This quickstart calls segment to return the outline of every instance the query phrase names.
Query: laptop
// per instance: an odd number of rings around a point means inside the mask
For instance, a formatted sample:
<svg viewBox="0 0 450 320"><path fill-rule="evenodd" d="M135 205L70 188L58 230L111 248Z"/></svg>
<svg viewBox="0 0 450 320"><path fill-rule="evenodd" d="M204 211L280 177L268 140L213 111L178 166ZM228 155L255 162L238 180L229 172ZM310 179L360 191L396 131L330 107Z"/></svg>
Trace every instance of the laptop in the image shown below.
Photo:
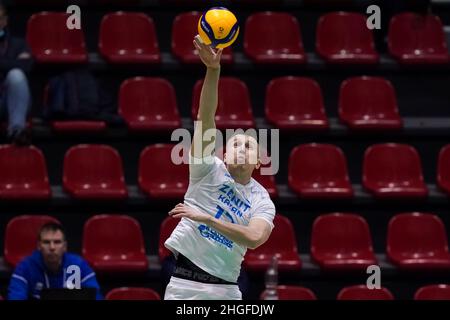
<svg viewBox="0 0 450 320"><path fill-rule="evenodd" d="M96 300L96 289L94 288L69 289L66 288L44 288L41 292L41 300Z"/></svg>

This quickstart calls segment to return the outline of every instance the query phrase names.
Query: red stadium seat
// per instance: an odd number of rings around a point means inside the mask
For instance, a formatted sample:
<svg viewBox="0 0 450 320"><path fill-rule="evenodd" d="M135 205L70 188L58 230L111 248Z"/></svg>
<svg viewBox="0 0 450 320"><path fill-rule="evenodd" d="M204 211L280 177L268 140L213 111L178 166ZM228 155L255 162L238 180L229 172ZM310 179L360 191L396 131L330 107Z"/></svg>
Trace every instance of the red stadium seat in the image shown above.
<svg viewBox="0 0 450 320"><path fill-rule="evenodd" d="M266 90L265 111L266 119L276 127L282 129L305 129L309 130L322 129L326 129L330 126L325 112L321 88L314 79L290 76L273 79L268 85Z"/></svg>
<svg viewBox="0 0 450 320"><path fill-rule="evenodd" d="M316 36L316 49L320 56L329 63L344 64L374 64L379 62L379 55L375 48L372 31L367 28L366 23L367 18L364 14L349 12L333 12L321 16L317 25Z"/></svg>
<svg viewBox="0 0 450 320"><path fill-rule="evenodd" d="M146 256L142 231L138 221L129 216L123 215L104 215L95 215L85 222L83 233L83 241L82 252L83 256L96 271L105 272L145 272L148 268L148 261Z"/></svg>
<svg viewBox="0 0 450 320"><path fill-rule="evenodd" d="M277 213L275 216L274 223L275 227L266 243L253 250L248 250L245 256L243 264L247 270L258 272L263 272L270 266L272 258L275 255L278 259L278 269L281 271L298 271L301 267L301 262L297 248L297 243L294 229L292 224L288 218Z"/></svg>
<svg viewBox="0 0 450 320"><path fill-rule="evenodd" d="M333 145L311 143L313 144L306 144L295 147L291 152L289 159L288 178L288 183L291 189L297 193L300 197L309 198L353 198L353 190L349 180L347 169L346 159L341 149Z"/></svg>
<svg viewBox="0 0 450 320"><path fill-rule="evenodd" d="M51 191L48 178L47 169L44 156L40 150L34 146L26 147L18 147L11 145L0 145L0 199L13 199L17 200L26 199L48 199L51 195Z"/></svg>
<svg viewBox="0 0 450 320"><path fill-rule="evenodd" d="M115 288L108 292L106 296L106 300L161 300L160 296L157 292L152 289L148 288L136 287L121 287L119 288Z"/></svg>
<svg viewBox="0 0 450 320"><path fill-rule="evenodd" d="M367 77L356 77L345 80L342 84L340 89L339 104L339 116L342 122L352 129L379 129L383 130L390 129L399 129L403 126L401 117L398 110L397 102L394 88L388 80L377 77Z"/></svg>
<svg viewBox="0 0 450 320"><path fill-rule="evenodd" d="M317 300L317 298L314 293L310 289L298 286L297 286L278 285L280 286L277 286L277 290L278 300ZM261 293L260 298L260 300L265 300L266 293L266 289Z"/></svg>
<svg viewBox="0 0 450 320"><path fill-rule="evenodd" d="M414 296L414 300L450 300L450 285L444 284L440 284L438 285L430 285L419 288L416 292Z"/></svg>
<svg viewBox="0 0 450 320"><path fill-rule="evenodd" d="M156 144L146 147L141 153L139 163L139 177L138 179L140 188L152 198L169 199L182 199L186 193L189 183L189 166L186 157L188 155L183 155L183 164L176 164L172 161L171 156L172 150L175 145L171 144Z"/></svg>
<svg viewBox="0 0 450 320"><path fill-rule="evenodd" d="M37 247L38 234L40 229L44 224L52 222L59 223L59 221L51 216L43 215L24 215L20 216L17 216L11 219L6 226L4 244L4 257L7 263L13 267L14 267L24 258L30 255Z"/></svg>
<svg viewBox="0 0 450 320"><path fill-rule="evenodd" d="M106 130L107 126L106 121L86 120L68 120L66 121L52 121L51 124L52 129L60 133L76 133L101 132Z"/></svg>
<svg viewBox="0 0 450 320"><path fill-rule="evenodd" d="M174 130L182 126L180 116L178 111L175 91L171 83L162 78L155 78L135 77L124 81L120 87L119 100L119 113L124 119L130 130L137 131Z"/></svg>
<svg viewBox="0 0 450 320"><path fill-rule="evenodd" d="M252 177L265 188L271 198L274 199L278 197L278 192L276 184L275 175L269 175L265 174L263 175L261 171L262 168L267 168L265 169L270 170L271 159L263 149L260 153L261 162L262 162L260 169L255 169L253 172ZM224 154L224 148L218 148L215 153L217 157L223 160Z"/></svg>
<svg viewBox="0 0 450 320"><path fill-rule="evenodd" d="M215 117L216 125L218 129L237 129L239 128L246 129L255 127L255 123L252 112L251 102L247 85L240 79L232 77L223 77L219 80L218 99L218 105ZM192 118L197 120L201 89L203 84L203 80L198 80L194 86L192 100Z"/></svg>
<svg viewBox="0 0 450 320"><path fill-rule="evenodd" d="M373 251L369 227L365 219L360 216L352 214L333 213L335 214L320 215L314 222L312 230L311 245L311 253L312 257L323 269L336 270L365 270L368 266L378 264Z"/></svg>
<svg viewBox="0 0 450 320"><path fill-rule="evenodd" d="M51 120L50 124L53 130L60 133L73 133L77 132L80 133L95 132L99 132L104 131L107 127L106 121L88 120L62 120L64 121L56 120ZM49 87L47 84L44 89L43 98L43 104L44 108L48 108L49 94Z"/></svg>
<svg viewBox="0 0 450 320"><path fill-rule="evenodd" d="M27 29L27 41L31 48L32 53L36 60L41 63L82 63L87 62L88 58L85 46L83 31L80 29L75 29L71 30L66 27L66 21L70 15L63 12L41 12L32 15L28 20Z"/></svg>
<svg viewBox="0 0 450 320"><path fill-rule="evenodd" d="M379 289L370 289L365 285L357 285L343 288L339 293L336 300L394 300L394 296L392 294L388 289L383 287Z"/></svg>
<svg viewBox="0 0 450 320"><path fill-rule="evenodd" d="M202 63L193 44L193 39L198 33L198 22L202 14L196 11L192 12L188 12L182 13L176 16L173 22L172 31L172 40L171 45L173 54L181 61L184 63ZM221 62L225 64L229 64L233 62L233 55L231 46L223 50L221 58Z"/></svg>
<svg viewBox="0 0 450 320"><path fill-rule="evenodd" d="M278 192L276 184L275 175L270 175L264 174L264 176L261 172L261 168L259 169L255 169L253 172L252 177L265 188L271 198L274 199L278 197Z"/></svg>
<svg viewBox="0 0 450 320"><path fill-rule="evenodd" d="M420 270L437 270L441 269L450 270L450 254L448 250L447 236L445 227L440 218L432 214L414 213L407 213L394 216L389 222L387 238L387 254L391 261L399 267L403 269Z"/></svg>
<svg viewBox="0 0 450 320"><path fill-rule="evenodd" d="M437 183L439 187L443 190L449 195L450 195L450 145L445 145L441 150L439 154L438 164L437 169Z"/></svg>
<svg viewBox="0 0 450 320"><path fill-rule="evenodd" d="M71 148L67 151L64 158L63 181L64 189L74 197L81 199L123 199L127 197L127 191L124 179L121 157L117 151L111 147L106 145L79 145Z"/></svg>
<svg viewBox="0 0 450 320"><path fill-rule="evenodd" d="M261 12L250 15L246 20L244 34L244 50L251 60L258 63L298 64L306 63L306 56L304 51L299 23L295 17L289 13L275 12Z"/></svg>
<svg viewBox="0 0 450 320"><path fill-rule="evenodd" d="M403 144L387 143L389 144L379 144L369 147L366 151L364 156L363 171L363 186L376 197L383 198L422 198L427 196L428 192L427 188L423 180L420 157L414 147Z"/></svg>
<svg viewBox="0 0 450 320"><path fill-rule="evenodd" d="M166 217L161 224L160 228L159 241L158 250L158 254L160 262L161 264L169 255L170 257L171 253L164 245L165 242L169 237L181 219L179 218Z"/></svg>
<svg viewBox="0 0 450 320"><path fill-rule="evenodd" d="M388 38L388 46L390 54L394 56L400 63L409 64L445 64L449 62L449 56L443 26L439 17L434 15L421 15L410 12L406 12L397 15L391 18L389 27Z"/></svg>
<svg viewBox="0 0 450 320"><path fill-rule="evenodd" d="M121 11L113 13L107 14L103 17L100 27L99 48L100 53L104 56L107 61L111 63L159 63L161 58L154 24L152 18L143 13L131 12L124 12Z"/></svg>

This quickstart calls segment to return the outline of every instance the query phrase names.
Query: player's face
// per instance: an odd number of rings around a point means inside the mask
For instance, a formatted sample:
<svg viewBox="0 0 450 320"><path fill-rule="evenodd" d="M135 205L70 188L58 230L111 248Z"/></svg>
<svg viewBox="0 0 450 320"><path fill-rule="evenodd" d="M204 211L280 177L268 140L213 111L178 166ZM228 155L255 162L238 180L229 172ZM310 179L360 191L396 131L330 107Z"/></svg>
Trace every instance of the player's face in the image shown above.
<svg viewBox="0 0 450 320"><path fill-rule="evenodd" d="M247 135L240 134L234 136L227 142L225 158L226 165L242 165L247 167L250 169L259 168L260 162L258 156L258 145L257 140L252 137Z"/></svg>
<svg viewBox="0 0 450 320"><path fill-rule="evenodd" d="M63 255L66 251L66 242L63 233L59 230L55 231L57 232L51 231L45 231L41 233L40 239L38 243L38 249L41 253L46 264L52 264L59 263L61 260Z"/></svg>

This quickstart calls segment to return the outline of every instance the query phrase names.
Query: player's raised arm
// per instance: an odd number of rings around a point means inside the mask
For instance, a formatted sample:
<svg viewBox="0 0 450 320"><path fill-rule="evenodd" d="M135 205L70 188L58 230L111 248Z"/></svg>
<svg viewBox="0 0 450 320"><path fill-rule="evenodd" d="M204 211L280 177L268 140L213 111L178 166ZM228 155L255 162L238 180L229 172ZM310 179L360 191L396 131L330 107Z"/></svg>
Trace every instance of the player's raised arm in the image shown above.
<svg viewBox="0 0 450 320"><path fill-rule="evenodd" d="M203 135L206 130L211 129L215 129L215 117L218 101L218 83L220 75L220 62L222 51L222 49L215 50L202 42L199 36L196 36L193 42L199 53L200 58L207 68L201 92L197 117L197 121L201 121L195 127L194 132L194 136L191 147L191 155L196 158L204 158L203 149L213 141L203 141ZM214 136L214 143L215 141L215 134Z"/></svg>

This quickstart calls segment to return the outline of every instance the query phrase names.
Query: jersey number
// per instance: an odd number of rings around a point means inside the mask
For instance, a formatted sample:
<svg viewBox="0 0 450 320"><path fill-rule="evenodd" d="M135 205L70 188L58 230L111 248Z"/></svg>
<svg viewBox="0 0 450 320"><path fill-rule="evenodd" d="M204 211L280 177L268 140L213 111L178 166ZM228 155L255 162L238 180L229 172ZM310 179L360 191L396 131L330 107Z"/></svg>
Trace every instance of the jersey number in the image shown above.
<svg viewBox="0 0 450 320"><path fill-rule="evenodd" d="M224 214L230 221L230 222L234 224L235 222L233 218L230 214L229 212L228 212L218 205L217 206L217 212L215 216L215 218L220 219L220 217Z"/></svg>

